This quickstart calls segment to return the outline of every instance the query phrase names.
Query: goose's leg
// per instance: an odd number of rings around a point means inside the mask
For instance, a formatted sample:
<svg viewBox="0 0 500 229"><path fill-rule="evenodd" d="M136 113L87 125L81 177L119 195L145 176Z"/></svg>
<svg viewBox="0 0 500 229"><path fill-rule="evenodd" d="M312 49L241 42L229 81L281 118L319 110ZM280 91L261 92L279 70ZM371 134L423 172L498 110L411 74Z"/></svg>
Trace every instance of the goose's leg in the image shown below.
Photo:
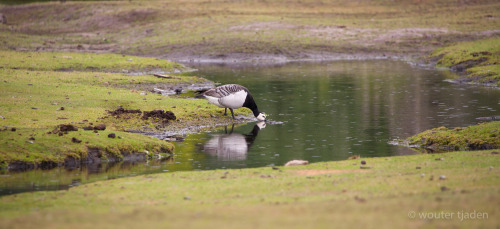
<svg viewBox="0 0 500 229"><path fill-rule="evenodd" d="M235 119L234 115L233 110L232 108L229 108L231 112L233 119L234 120Z"/></svg>
<svg viewBox="0 0 500 229"><path fill-rule="evenodd" d="M224 115L227 116L227 108L225 108L225 112Z"/></svg>

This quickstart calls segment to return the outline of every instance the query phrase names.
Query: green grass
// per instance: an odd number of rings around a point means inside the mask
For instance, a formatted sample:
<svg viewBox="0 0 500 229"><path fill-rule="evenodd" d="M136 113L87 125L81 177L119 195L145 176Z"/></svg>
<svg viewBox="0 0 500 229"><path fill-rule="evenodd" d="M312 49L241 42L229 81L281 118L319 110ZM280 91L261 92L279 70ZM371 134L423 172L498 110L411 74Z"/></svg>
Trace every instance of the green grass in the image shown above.
<svg viewBox="0 0 500 229"><path fill-rule="evenodd" d="M482 123L478 125L461 128L450 129L445 127L441 127L425 131L409 138L405 140L411 145L418 145L421 147L427 148L439 151L442 150L467 150L490 149L500 148L500 121L496 121L492 122Z"/></svg>
<svg viewBox="0 0 500 229"><path fill-rule="evenodd" d="M431 58L433 57L439 59L437 63L438 66L447 67L461 71L466 71L468 80L477 83L484 83L493 84L499 86L500 84L500 38L491 38L493 39L480 40L469 42L463 42L450 46L437 49L431 54Z"/></svg>
<svg viewBox="0 0 500 229"><path fill-rule="evenodd" d="M333 225L342 228L360 227L365 228L434 228L447 227L470 228L491 228L498 225L499 178L497 169L500 165L500 157L488 151L456 152L436 155L430 154L384 158L364 158L353 160L317 163L305 166L281 167L277 171L269 167L252 169L179 172L158 174L96 182L72 188L66 191L24 193L0 198L0 228L23 228L35 226L39 228L90 228L119 227L206 228L226 227L239 228L329 228ZM422 220L418 214L441 212L454 213L454 217L447 220ZM488 214L486 219L460 220L457 215L461 211L466 213L479 212ZM372 169L359 169L361 159ZM413 219L408 216L413 210L418 215Z"/></svg>
<svg viewBox="0 0 500 229"><path fill-rule="evenodd" d="M160 153L172 151L173 147L170 143L139 134L135 135L124 132L129 130L156 131L167 128L183 128L201 123L205 125L228 122L228 118L220 119L222 111L203 100L169 97L149 92L153 87L172 86L179 84L203 83L207 80L194 76L181 76L171 79L158 78L151 75L129 75L121 73L108 73L103 71L143 71L151 66L161 66L162 71L171 72L180 66L167 61L150 58L103 54L36 53L4 51L0 53L1 68L0 97L0 137L0 161L3 165L17 161L33 163L50 162L61 163L66 157L85 158L88 148L96 147L109 154L120 157L120 153L144 152L144 150ZM177 118L168 125L161 124L158 120L151 119L143 120L141 114L122 115L118 118L107 113L120 107L127 109L138 109L142 111L167 110L174 112ZM62 124L70 124L80 128L78 132L71 132L67 135L48 134ZM106 131L96 134L91 131L84 131L82 127L95 126L99 124L107 125ZM124 139L111 139L106 136L113 131ZM53 61L53 57L70 56L75 58L64 58ZM82 143L72 143L72 136L82 141ZM54 71L61 68L66 69L70 67L71 71ZM14 133L11 128L17 129ZM241 113L247 114L248 110ZM29 140L32 136L35 140Z"/></svg>
<svg viewBox="0 0 500 229"><path fill-rule="evenodd" d="M0 68L15 69L37 70L48 71L46 70L59 71L85 71L108 72L123 72L127 73L142 72L166 72L183 71L187 68L177 63L153 58L146 58L114 54L108 54L76 53L52 52L24 52L20 54L13 51L0 51L0 60L1 58Z"/></svg>

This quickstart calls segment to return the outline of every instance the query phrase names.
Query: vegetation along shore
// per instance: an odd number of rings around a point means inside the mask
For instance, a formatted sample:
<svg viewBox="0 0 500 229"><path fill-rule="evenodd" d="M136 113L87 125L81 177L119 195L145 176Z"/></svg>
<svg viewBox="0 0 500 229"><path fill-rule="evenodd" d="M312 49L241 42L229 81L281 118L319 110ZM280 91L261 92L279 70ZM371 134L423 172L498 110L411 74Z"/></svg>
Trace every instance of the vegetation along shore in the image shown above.
<svg viewBox="0 0 500 229"><path fill-rule="evenodd" d="M132 132L176 130L189 128L195 130L197 126L209 127L230 122L230 119L216 119L221 114L220 110L208 105L206 101L175 96L175 92L190 87L211 87L211 82L195 76L186 76L181 73L174 77L165 78L152 76L155 72L168 73L181 72L189 70L182 65L159 59L109 54L63 53L0 51L0 71L2 76L0 101L2 109L1 118L2 126L1 130L0 159L2 167L17 170L40 168L51 168L62 165L73 167L83 163L94 163L102 161L133 160L144 160L148 158L166 158L172 153L173 145L163 140ZM160 93L174 91L174 96L164 96Z"/></svg>

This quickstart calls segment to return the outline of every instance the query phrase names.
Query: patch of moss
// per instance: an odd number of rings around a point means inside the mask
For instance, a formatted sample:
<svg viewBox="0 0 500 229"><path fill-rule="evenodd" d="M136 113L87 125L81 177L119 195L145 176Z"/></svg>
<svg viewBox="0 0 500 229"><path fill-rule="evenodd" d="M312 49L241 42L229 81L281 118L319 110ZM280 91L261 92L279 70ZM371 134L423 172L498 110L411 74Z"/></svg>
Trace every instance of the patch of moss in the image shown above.
<svg viewBox="0 0 500 229"><path fill-rule="evenodd" d="M421 147L437 151L448 150L448 151L459 150L469 150L492 149L500 148L500 121L495 121L480 124L475 126L471 126L463 128L452 128L441 127L428 130L406 139L410 145L417 145Z"/></svg>

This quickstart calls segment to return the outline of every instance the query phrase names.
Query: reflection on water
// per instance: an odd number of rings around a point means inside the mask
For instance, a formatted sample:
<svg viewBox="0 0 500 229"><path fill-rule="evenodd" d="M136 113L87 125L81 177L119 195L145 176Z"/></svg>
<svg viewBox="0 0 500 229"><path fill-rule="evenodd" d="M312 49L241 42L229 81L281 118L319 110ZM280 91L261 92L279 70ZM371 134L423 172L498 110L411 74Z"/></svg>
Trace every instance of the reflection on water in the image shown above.
<svg viewBox="0 0 500 229"><path fill-rule="evenodd" d="M226 125L224 134L218 134L212 135L211 139L206 142L203 146L203 151L209 155L217 157L217 160L227 161L242 160L247 159L248 150L255 140L258 134L261 129L265 128L266 124L264 121L262 121L255 124L252 131L248 134L244 135L239 133L234 132L234 123L231 127L231 129L228 134L227 126Z"/></svg>
<svg viewBox="0 0 500 229"><path fill-rule="evenodd" d="M83 183L101 179L107 179L140 174L173 171L255 167L273 165L284 165L288 160L299 159L308 160L312 162L338 160L343 160L354 154L369 157L390 156L417 153L409 149L388 144L389 140L403 139L427 129L443 126L450 127L461 127L476 124L478 117L494 117L500 115L500 90L478 86L457 85L445 82L448 72L414 67L401 61L341 61L325 63L297 63L271 67L231 67L213 65L207 66L191 66L200 69L198 75L222 84L235 83L243 85L250 89L260 109L268 113L268 119L284 123L274 125L268 121L266 128L257 134L254 123L221 128L206 133L192 134L185 137L185 141L176 143L175 156L173 161L143 163L128 167L112 166L103 173L93 174L83 170L68 172L63 169L47 171L35 171L19 174L5 174L0 176L1 194L12 187L37 187L31 190L41 190L45 184L66 187L74 181Z"/></svg>
<svg viewBox="0 0 500 229"><path fill-rule="evenodd" d="M5 173L0 175L0 196L5 195L32 191L55 190L67 189L73 186L100 180L114 179L124 177L157 172L160 167L171 162L168 159L163 161L150 161L147 163L139 163L125 162L109 163L95 164L72 169L61 168L57 168L49 170L32 170L24 172L13 172Z"/></svg>

